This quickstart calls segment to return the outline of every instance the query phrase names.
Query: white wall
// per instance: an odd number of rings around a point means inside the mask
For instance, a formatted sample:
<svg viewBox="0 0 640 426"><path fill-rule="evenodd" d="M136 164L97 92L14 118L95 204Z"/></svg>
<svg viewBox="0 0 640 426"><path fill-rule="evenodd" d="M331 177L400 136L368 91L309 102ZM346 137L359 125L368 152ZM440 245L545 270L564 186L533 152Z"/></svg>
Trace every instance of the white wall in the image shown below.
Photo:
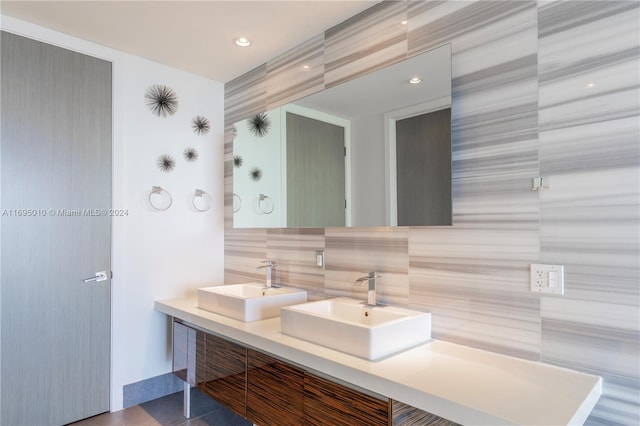
<svg viewBox="0 0 640 426"><path fill-rule="evenodd" d="M128 210L129 216L114 219L112 225L112 334L111 411L122 409L122 390L124 385L169 372L171 363L168 350L169 338L166 317L153 310L154 300L195 294L196 287L223 283L223 115L224 89L223 84L2 15L0 26L7 31L111 61L113 66L113 208ZM179 110L174 116L163 118L153 116L144 104L144 93L151 84L165 84L174 89L179 97ZM173 196L173 206L165 212L153 211L148 204L147 197L153 185L164 186ZM196 188L206 190L213 199L212 209L204 213L197 213L191 206L191 196ZM197 136L191 129L191 119L197 115L204 115L210 120L212 129L207 136ZM170 173L163 173L156 166L157 156L167 153L176 159L176 169ZM186 147L195 147L199 153L198 161L189 164L181 155Z"/></svg>

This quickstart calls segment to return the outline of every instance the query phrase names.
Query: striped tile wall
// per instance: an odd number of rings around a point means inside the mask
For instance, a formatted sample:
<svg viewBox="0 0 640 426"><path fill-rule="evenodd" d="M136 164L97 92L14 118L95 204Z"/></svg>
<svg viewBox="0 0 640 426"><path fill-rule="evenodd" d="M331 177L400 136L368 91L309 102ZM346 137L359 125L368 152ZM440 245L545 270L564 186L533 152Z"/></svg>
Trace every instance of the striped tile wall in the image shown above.
<svg viewBox="0 0 640 426"><path fill-rule="evenodd" d="M403 1L385 1L374 6L325 32L325 84L327 88L340 84L357 76L397 62L407 57L407 3Z"/></svg>
<svg viewBox="0 0 640 426"><path fill-rule="evenodd" d="M308 300L317 300L325 298L324 274L324 268L315 265L315 250L324 250L324 229L317 229L267 229L267 259L278 259L275 279L277 283L285 283L307 291Z"/></svg>
<svg viewBox="0 0 640 426"><path fill-rule="evenodd" d="M538 6L539 22L539 94L540 162L541 174L549 179L550 190L541 192L541 262L565 264L565 297L543 297L541 301L542 361L588 371L604 377L604 394L589 420L589 424L640 424L640 309L640 248L637 241L640 231L640 161L638 117L640 112L640 3L633 1L603 1L599 2L540 2Z"/></svg>
<svg viewBox="0 0 640 426"><path fill-rule="evenodd" d="M280 272L282 277L309 290L312 298L346 295L365 298L366 289L351 285L356 277L372 269L382 274L378 289L382 300L431 310L434 314L433 335L438 338L529 359L538 360L601 374L605 379L605 393L589 419L590 424L640 424L639 346L640 310L639 222L640 176L638 82L639 3L635 1L452 1L385 1L306 42L226 85L226 124L451 41L452 48L453 148L453 227L443 228L364 228L304 230L231 229L231 139L225 145L225 281L231 283L263 278L254 269L264 257L289 262ZM529 293L528 265L539 262L564 264L566 269L566 296L540 297ZM532 177L546 176L551 189L539 192L530 191ZM314 267L315 249L326 249L326 270ZM587 76L597 82L596 90L586 93L583 82ZM305 76L296 72L307 62L315 64Z"/></svg>
<svg viewBox="0 0 640 426"><path fill-rule="evenodd" d="M326 228L325 233L326 261L325 282L325 294L332 297L341 296L354 297L366 299L368 290L367 282L360 286L355 284L355 280L371 272L377 272L381 277L376 282L377 300L382 303L408 305L409 301L408 228L404 227L393 228L389 227L382 228Z"/></svg>
<svg viewBox="0 0 640 426"><path fill-rule="evenodd" d="M531 191L531 177L538 175L536 29L537 11L535 2L444 2L436 5L430 2L411 2L409 8L409 51L413 56L449 40L452 46L452 139L453 227L438 229L411 229L409 237L411 304L434 312L433 333L435 337L530 359L540 359L540 336L539 297L531 294L527 286L529 264L539 256L538 225L539 210L537 193Z"/></svg>
<svg viewBox="0 0 640 426"><path fill-rule="evenodd" d="M324 89L324 75L325 71L324 64L324 35L319 35L273 59L267 63L266 85L267 89L267 109L271 109L306 96Z"/></svg>

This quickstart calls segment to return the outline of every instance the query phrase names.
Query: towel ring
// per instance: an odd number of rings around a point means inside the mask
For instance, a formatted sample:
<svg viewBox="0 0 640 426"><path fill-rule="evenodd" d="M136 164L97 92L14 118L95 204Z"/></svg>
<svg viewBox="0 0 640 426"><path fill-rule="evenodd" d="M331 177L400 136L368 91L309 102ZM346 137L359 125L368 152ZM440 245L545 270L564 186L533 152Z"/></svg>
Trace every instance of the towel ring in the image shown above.
<svg viewBox="0 0 640 426"><path fill-rule="evenodd" d="M195 189L194 196L193 194L192 200L192 204L195 210L199 212L204 212L210 209L212 204L212 199L210 195L206 192L203 190L199 189ZM197 206L196 202L196 198L203 198L208 200L208 201L205 208L201 208Z"/></svg>
<svg viewBox="0 0 640 426"><path fill-rule="evenodd" d="M273 212L274 208L274 204L272 199L268 196L263 194L259 194L258 207L262 212L266 214L270 214ZM264 202L268 199L271 204L271 208L270 209L266 208L266 210L264 205L263 207L263 201L268 207L268 202Z"/></svg>
<svg viewBox="0 0 640 426"><path fill-rule="evenodd" d="M242 200L240 196L238 194L234 193L233 194L233 213L234 213L238 212L241 208L242 204ZM237 203L236 201L237 199ZM237 208L236 206L237 204Z"/></svg>
<svg viewBox="0 0 640 426"><path fill-rule="evenodd" d="M164 211L170 208L172 204L172 198L169 192L159 186L152 186L152 189L148 197L149 202L152 208L158 211ZM160 202L164 199L168 200L168 204L164 207Z"/></svg>

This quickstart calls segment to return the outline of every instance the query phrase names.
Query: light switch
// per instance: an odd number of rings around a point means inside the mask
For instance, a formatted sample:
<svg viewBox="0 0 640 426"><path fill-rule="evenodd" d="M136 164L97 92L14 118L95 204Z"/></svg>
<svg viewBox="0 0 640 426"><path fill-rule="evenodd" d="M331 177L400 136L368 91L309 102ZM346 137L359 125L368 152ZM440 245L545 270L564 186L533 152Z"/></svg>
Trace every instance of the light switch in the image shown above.
<svg viewBox="0 0 640 426"><path fill-rule="evenodd" d="M324 266L324 250L316 250L315 255L316 253L316 266L320 268L323 268Z"/></svg>

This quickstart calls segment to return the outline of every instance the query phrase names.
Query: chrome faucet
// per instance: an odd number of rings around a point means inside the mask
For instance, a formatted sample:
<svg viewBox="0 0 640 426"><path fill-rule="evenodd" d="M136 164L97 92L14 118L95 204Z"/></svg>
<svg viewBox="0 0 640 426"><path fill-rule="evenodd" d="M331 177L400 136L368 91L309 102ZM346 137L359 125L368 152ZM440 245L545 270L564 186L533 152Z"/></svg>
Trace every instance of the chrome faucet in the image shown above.
<svg viewBox="0 0 640 426"><path fill-rule="evenodd" d="M265 269L266 271L266 288L271 288L272 286L272 268L275 268L277 265L276 261L266 260L262 261L263 265L257 267L255 271L259 271L261 269Z"/></svg>
<svg viewBox="0 0 640 426"><path fill-rule="evenodd" d="M368 275L359 278L354 282L361 286L366 281L368 281L368 288L367 305L372 306L376 306L377 302L376 301L376 278L381 278L382 276L376 274L376 272L369 272Z"/></svg>

